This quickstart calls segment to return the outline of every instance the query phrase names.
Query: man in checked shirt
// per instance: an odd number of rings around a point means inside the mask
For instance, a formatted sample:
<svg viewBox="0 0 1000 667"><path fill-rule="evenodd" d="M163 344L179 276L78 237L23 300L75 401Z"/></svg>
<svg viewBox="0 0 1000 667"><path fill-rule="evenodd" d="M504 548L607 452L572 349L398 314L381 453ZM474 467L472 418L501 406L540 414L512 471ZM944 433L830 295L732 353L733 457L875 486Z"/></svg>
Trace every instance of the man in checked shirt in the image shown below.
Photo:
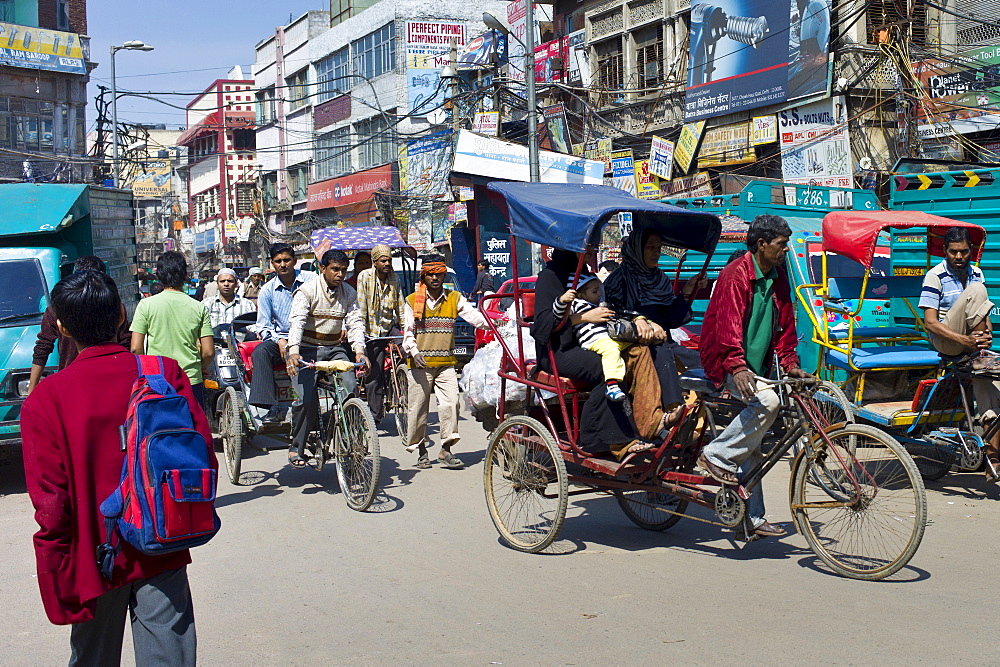
<svg viewBox="0 0 1000 667"><path fill-rule="evenodd" d="M391 336L400 336L403 320L404 299L398 279L392 267L391 250L387 245L377 245L371 249L372 268L362 271L357 280L357 290L358 304L367 339L376 339ZM366 340L366 356L370 362L365 386L368 404L377 425L385 415L383 411L386 378L384 368L387 340Z"/></svg>

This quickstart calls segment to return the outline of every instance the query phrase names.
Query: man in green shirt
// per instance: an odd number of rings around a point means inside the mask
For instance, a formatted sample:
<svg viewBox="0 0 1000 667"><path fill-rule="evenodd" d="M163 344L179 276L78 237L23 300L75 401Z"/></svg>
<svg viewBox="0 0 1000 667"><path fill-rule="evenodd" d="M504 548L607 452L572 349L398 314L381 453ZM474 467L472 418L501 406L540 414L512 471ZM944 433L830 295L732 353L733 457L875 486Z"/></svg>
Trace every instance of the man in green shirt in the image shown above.
<svg viewBox="0 0 1000 667"><path fill-rule="evenodd" d="M131 348L132 353L164 356L176 360L184 372L188 375L196 398L200 404L204 405L203 373L214 354L213 335L209 313L203 304L187 295L183 290L187 276L187 263L182 253L168 250L157 258L156 277L165 288L160 294L141 300L137 307L131 326L132 337Z"/></svg>

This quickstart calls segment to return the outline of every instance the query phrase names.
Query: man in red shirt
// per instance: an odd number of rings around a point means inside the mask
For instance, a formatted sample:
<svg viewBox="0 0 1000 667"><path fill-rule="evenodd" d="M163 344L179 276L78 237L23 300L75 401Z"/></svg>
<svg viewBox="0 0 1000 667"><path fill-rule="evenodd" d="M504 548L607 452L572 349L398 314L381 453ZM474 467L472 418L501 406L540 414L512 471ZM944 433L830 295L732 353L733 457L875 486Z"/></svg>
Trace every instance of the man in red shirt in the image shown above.
<svg viewBox="0 0 1000 667"><path fill-rule="evenodd" d="M741 474L751 470L761 459L761 442L781 409L781 400L769 385L757 385L755 378L771 376L774 356L789 377L811 377L801 369L796 349L797 337L790 287L784 266L791 230L786 221L778 216L760 215L753 220L747 232L748 252L730 262L720 273L703 320L700 353L706 376L718 387L725 385L733 396L745 401L747 406L702 452L698 463L715 479L725 484L737 485ZM756 535L779 537L787 534L783 527L766 521L762 489L758 486L751 495L746 508Z"/></svg>
<svg viewBox="0 0 1000 667"><path fill-rule="evenodd" d="M46 614L53 624L71 624L72 664L116 664L120 662L126 611L130 611L137 664L195 665L196 649L194 618L186 570L190 557L188 550L150 557L123 544L110 582L100 576L95 549L105 540L105 527L98 507L118 486L125 454L120 447L119 427L125 422L133 384L139 375L136 358L114 340L125 315L114 281L98 271L83 271L69 276L53 288L51 298L61 336L73 339L79 353L75 361L63 371L41 381L25 402L21 412L24 464L27 486L40 530L34 535L38 582ZM211 433L202 409L196 405L188 378L173 359L163 358L165 379L189 402L196 429L211 442Z"/></svg>

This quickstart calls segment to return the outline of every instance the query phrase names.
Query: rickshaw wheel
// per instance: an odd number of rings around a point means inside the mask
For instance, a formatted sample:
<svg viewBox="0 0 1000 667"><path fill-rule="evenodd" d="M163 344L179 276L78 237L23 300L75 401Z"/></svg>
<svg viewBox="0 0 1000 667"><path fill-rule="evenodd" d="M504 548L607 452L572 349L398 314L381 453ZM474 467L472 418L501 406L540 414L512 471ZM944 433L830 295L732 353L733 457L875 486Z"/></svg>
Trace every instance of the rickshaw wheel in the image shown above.
<svg viewBox="0 0 1000 667"><path fill-rule="evenodd" d="M790 505L796 528L819 558L838 575L863 580L880 580L893 574L906 565L919 547L926 525L926 498L923 483L913 460L896 440L876 428L854 424L829 432L828 437L833 449L821 442L816 448L816 458L810 459L807 451L800 452L793 467L790 489ZM814 482L817 477L824 479L822 485Z"/></svg>
<svg viewBox="0 0 1000 667"><path fill-rule="evenodd" d="M505 542L516 550L531 553L541 552L554 541L564 521L568 500L568 480L564 460L553 436L538 420L524 416L512 416L504 420L491 437L487 448L484 475L485 496L493 523Z"/></svg>
<svg viewBox="0 0 1000 667"><path fill-rule="evenodd" d="M407 436L408 385L407 370L405 366L397 366L395 373L395 381L394 386L390 380L391 389L394 393L393 398L393 412L398 434L404 446L408 445Z"/></svg>
<svg viewBox="0 0 1000 667"><path fill-rule="evenodd" d="M341 414L341 423L332 423L330 437L334 438L336 457L336 468L338 481L348 507L357 511L365 511L372 503L378 490L381 460L378 440L374 419L368 406L358 398L351 398L343 403Z"/></svg>
<svg viewBox="0 0 1000 667"><path fill-rule="evenodd" d="M233 387L229 387L221 397L222 407L220 411L220 426L219 430L222 441L228 477L233 485L239 485L243 444L246 438L246 431L243 418L244 408L243 398Z"/></svg>
<svg viewBox="0 0 1000 667"><path fill-rule="evenodd" d="M919 443L909 442L906 446L907 451L913 459L921 475L925 481L934 481L940 479L949 472L955 459L955 453L950 447L924 441Z"/></svg>
<svg viewBox="0 0 1000 667"><path fill-rule="evenodd" d="M635 524L641 528L653 531L662 531L672 527L681 519L688 506L688 501L667 493L630 489L615 489L613 493L619 505L627 517ZM678 514L671 514L661 510L668 510Z"/></svg>

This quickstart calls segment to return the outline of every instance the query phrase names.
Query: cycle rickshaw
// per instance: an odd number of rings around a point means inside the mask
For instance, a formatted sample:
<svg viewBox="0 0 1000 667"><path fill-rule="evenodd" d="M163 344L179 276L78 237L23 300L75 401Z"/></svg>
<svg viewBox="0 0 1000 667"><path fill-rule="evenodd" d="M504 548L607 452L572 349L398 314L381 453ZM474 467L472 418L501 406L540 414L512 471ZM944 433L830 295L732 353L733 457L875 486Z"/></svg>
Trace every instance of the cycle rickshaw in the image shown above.
<svg viewBox="0 0 1000 667"><path fill-rule="evenodd" d="M848 398L848 408L857 420L885 429L908 449L925 480L940 479L954 465L970 472L983 466L985 443L1000 427L997 419L986 429L975 421L971 389L975 376L983 374L938 353L931 344L917 307L924 276L931 267L931 258L944 258L943 236L948 229L958 227L968 230L972 251L970 262L980 262L987 233L981 226L915 211L842 211L826 215L822 225L820 274L816 283L799 285L795 291L813 323L813 341L822 348L818 373L843 386ZM879 377L885 378L873 393L867 390ZM834 261L834 254L848 262Z"/></svg>
<svg viewBox="0 0 1000 667"><path fill-rule="evenodd" d="M790 506L796 527L819 558L838 574L855 579L878 580L895 573L910 560L920 543L926 522L926 502L922 481L910 456L890 437L870 426L828 422L812 397L819 381L791 379L774 381L786 391L789 400L783 416L784 431L758 466L743 476L739 486L723 485L696 469L697 456L716 431L716 422L738 413L744 405L720 393L699 371L687 371L681 378L681 388L697 393L698 399L683 406L682 415L655 449L619 461L586 452L579 446L580 399L590 388L560 376L550 349L551 374L525 362L524 342L520 335L513 344L502 338L491 320L492 331L503 347L500 397L506 396L506 382L526 384L529 401L510 415L503 400L498 407L499 426L489 438L484 469L485 496L491 517L502 539L514 549L535 553L551 545L563 524L570 495L597 492L613 494L629 520L648 530L666 530L685 517L737 531L737 536L749 541L753 532L745 506L750 493L789 450L799 447L791 473ZM620 212L631 212L636 224L655 226L666 245L712 256L722 226L715 215L637 199L607 186L524 183L490 183L491 197L507 216L513 238L581 253L574 283L578 279L586 251L598 242L603 224ZM512 243L513 297L518 326L527 326L534 313L524 305L533 303L533 289L523 288L517 274L517 243ZM688 513L690 503L715 511L714 520ZM485 296L479 307L483 308L499 295ZM543 390L556 396L545 400Z"/></svg>

